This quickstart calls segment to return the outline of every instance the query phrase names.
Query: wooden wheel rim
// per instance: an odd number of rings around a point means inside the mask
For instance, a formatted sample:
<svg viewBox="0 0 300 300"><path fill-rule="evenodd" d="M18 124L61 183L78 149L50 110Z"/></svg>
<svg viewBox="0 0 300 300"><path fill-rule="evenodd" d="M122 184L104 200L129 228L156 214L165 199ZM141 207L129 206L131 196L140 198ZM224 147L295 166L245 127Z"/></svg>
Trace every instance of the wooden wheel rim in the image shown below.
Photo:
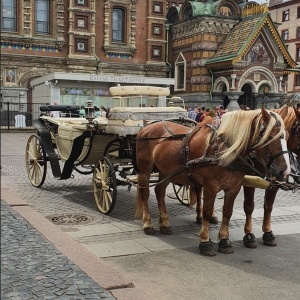
<svg viewBox="0 0 300 300"><path fill-rule="evenodd" d="M113 209L115 205L117 194L117 190L116 177L114 172L113 165L107 157L103 157L96 162L93 174L93 184L94 196L96 204L100 212L104 214L109 214Z"/></svg>
<svg viewBox="0 0 300 300"><path fill-rule="evenodd" d="M29 180L33 186L38 187L39 187L44 183L46 175L47 169L46 153L42 145L41 138L35 135L33 135L29 137L26 147L26 167Z"/></svg>
<svg viewBox="0 0 300 300"><path fill-rule="evenodd" d="M190 204L190 187L186 185L176 185L175 183L171 183L173 184L173 189L177 199L178 199L180 203L186 206L189 206Z"/></svg>

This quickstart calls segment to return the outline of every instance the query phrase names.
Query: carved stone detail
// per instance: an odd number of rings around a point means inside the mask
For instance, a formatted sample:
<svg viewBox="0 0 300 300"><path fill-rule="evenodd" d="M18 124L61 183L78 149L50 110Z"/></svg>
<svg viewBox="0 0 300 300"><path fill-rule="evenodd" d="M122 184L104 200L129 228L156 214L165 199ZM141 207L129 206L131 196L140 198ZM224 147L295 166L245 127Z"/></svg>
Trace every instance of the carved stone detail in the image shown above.
<svg viewBox="0 0 300 300"><path fill-rule="evenodd" d="M174 24L172 27L171 35L173 40L180 39L188 37L193 36L196 34L203 33L211 34L212 33L217 34L224 35L228 34L232 26L236 24L238 22L233 20L228 20L228 23L220 23L216 21L212 21L206 18L201 17L197 19L189 20L183 23Z"/></svg>

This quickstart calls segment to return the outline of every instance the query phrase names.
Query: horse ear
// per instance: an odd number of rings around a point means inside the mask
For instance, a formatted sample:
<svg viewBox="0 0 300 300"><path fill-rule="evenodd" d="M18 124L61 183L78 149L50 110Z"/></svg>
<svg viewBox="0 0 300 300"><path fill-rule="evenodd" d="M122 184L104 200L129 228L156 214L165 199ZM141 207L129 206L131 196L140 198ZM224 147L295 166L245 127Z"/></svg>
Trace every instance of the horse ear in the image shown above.
<svg viewBox="0 0 300 300"><path fill-rule="evenodd" d="M295 114L299 122L300 122L300 111L294 107L293 106L295 113Z"/></svg>
<svg viewBox="0 0 300 300"><path fill-rule="evenodd" d="M280 117L281 115L282 119L286 119L284 118L287 116L288 112L288 106L286 105L285 104L282 108L281 112L280 113Z"/></svg>
<svg viewBox="0 0 300 300"><path fill-rule="evenodd" d="M264 122L268 123L271 117L270 115L264 107L264 104L262 104L261 110L262 114L262 118L264 121Z"/></svg>

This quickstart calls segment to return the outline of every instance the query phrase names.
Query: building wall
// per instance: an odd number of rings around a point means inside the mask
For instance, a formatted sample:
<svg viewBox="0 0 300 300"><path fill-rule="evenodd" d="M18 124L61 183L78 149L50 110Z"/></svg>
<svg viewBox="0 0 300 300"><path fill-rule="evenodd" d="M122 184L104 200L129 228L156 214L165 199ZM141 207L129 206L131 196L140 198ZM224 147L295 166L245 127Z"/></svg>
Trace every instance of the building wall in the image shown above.
<svg viewBox="0 0 300 300"><path fill-rule="evenodd" d="M282 37L284 31L288 29L288 38L285 43L291 56L297 63L297 67L300 68L300 61L298 53L300 46L300 34L299 36L300 28L300 4L299 0L291 0L287 1L279 0L271 0L269 4L269 10L272 18L274 22L278 23L278 30ZM300 74L297 82L296 74L289 74L288 78L287 87L287 93L295 93L300 91ZM284 14L285 10L289 12L289 19L284 21Z"/></svg>
<svg viewBox="0 0 300 300"><path fill-rule="evenodd" d="M144 76L159 78L168 76L170 68L166 63L165 53L166 43L165 26L166 2L162 0L109 0L103 1L89 0L77 1L50 0L50 34L35 34L35 0L28 0L24 1L17 1L17 30L13 31L1 30L1 77L2 103L8 100L9 91L17 91L24 93L18 97L13 97L14 101L31 101L31 82L35 79L54 72L69 73L105 74L116 75ZM113 43L111 35L112 23L112 8L119 8L125 10L124 43ZM14 76L13 80L8 79L9 72ZM82 45L85 51L80 50Z"/></svg>
<svg viewBox="0 0 300 300"><path fill-rule="evenodd" d="M187 102L193 105L199 104L214 105L214 100L220 104L220 98L212 99L211 91L212 87L212 75L205 62L210 58L214 56L219 46L223 41L230 30L239 21L230 19L224 19L221 23L218 18L203 16L199 16L189 20L177 24L173 24L171 34L171 47L170 51L171 55L170 62L173 66L181 52L187 61L186 86L184 93L175 90L180 96L185 98Z"/></svg>

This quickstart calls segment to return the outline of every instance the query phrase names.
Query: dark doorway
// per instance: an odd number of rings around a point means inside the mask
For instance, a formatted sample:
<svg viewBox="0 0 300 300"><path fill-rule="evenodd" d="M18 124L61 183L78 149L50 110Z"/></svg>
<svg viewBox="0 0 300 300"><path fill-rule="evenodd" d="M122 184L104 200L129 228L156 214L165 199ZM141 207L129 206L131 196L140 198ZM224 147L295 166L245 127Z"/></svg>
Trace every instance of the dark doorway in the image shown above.
<svg viewBox="0 0 300 300"><path fill-rule="evenodd" d="M230 101L228 97L229 96L225 96L223 100L223 105L225 109L226 109L226 108L228 105Z"/></svg>
<svg viewBox="0 0 300 300"><path fill-rule="evenodd" d="M246 106L250 107L250 109L255 109L256 107L256 101L252 91L252 88L250 84L244 84L241 90L242 91L245 93L239 97L238 104L243 107L247 107Z"/></svg>
<svg viewBox="0 0 300 300"><path fill-rule="evenodd" d="M225 109L226 109L226 108L228 105L230 101L227 95L224 95L223 97L222 104ZM223 82L222 89L222 94L227 91L227 88L225 84Z"/></svg>

